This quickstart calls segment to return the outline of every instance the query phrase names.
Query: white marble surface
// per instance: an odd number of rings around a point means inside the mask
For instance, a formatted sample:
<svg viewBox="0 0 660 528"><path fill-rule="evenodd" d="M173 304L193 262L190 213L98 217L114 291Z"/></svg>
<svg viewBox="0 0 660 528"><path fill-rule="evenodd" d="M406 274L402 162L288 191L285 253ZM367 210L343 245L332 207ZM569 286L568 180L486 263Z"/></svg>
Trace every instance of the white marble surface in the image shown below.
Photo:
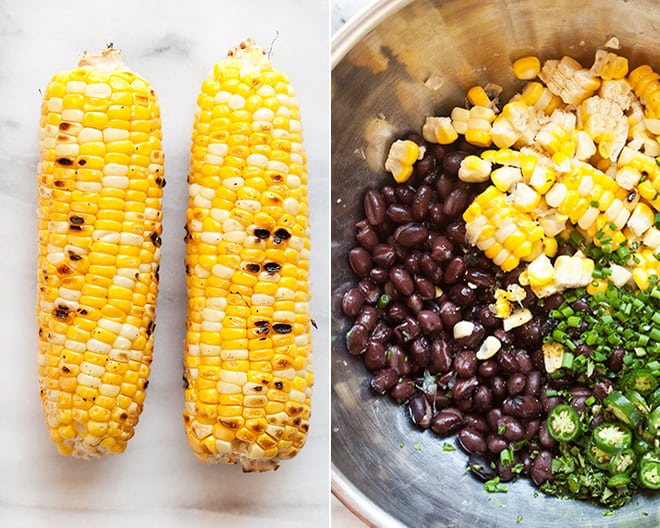
<svg viewBox="0 0 660 528"><path fill-rule="evenodd" d="M0 245L3 255L0 259L0 424L0 528L43 526L181 526L294 527L327 526L329 511L329 345L328 297L329 95L329 5L324 2L239 0L233 1L118 0L114 2L0 0ZM183 434L181 370L185 312L183 236L188 150L196 94L209 68L233 45L249 35L267 48L279 32L272 48L272 62L289 74L299 97L309 162L313 241L312 273L313 289L312 313L319 327L314 333L316 378L310 435L300 455L269 474L243 474L237 466L206 466L194 459ZM108 42L123 50L125 62L152 82L161 101L167 181L164 199L164 229L154 362L144 412L125 454L90 463L60 456L49 440L40 405L37 383L37 345L34 317L36 293L36 174L40 92L55 71L72 67L83 49L98 51Z"/></svg>
<svg viewBox="0 0 660 528"><path fill-rule="evenodd" d="M344 24L349 23L354 16L376 2L376 0L332 0L331 9L331 30L334 35ZM331 502L331 524L333 528L365 528L365 524L341 503L337 498L333 496Z"/></svg>

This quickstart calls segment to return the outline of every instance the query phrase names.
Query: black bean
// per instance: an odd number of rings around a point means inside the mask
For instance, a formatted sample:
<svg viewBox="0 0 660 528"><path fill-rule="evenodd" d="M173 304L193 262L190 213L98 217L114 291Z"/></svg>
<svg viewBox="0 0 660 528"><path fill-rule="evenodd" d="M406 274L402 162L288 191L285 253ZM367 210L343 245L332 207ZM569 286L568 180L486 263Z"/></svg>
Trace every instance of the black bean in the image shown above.
<svg viewBox="0 0 660 528"><path fill-rule="evenodd" d="M509 465L504 465L501 460L496 460L496 468L498 476L501 482L505 483L511 481L515 478L517 474L512 469L517 465L519 458L515 453L512 461Z"/></svg>
<svg viewBox="0 0 660 528"><path fill-rule="evenodd" d="M467 260L461 256L456 256L447 263L443 279L446 284L455 284L463 280L464 275L468 268Z"/></svg>
<svg viewBox="0 0 660 528"><path fill-rule="evenodd" d="M428 341L423 335L414 340L409 347L409 355L412 365L415 370L423 370L429 365L431 357L431 349Z"/></svg>
<svg viewBox="0 0 660 528"><path fill-rule="evenodd" d="M388 268L394 265L396 261L396 253L393 246L387 244L381 243L376 245L373 249L372 254L372 259L375 264L384 268Z"/></svg>
<svg viewBox="0 0 660 528"><path fill-rule="evenodd" d="M434 203L429 207L428 216L428 221L430 226L435 229L443 228L445 226L449 223L450 219L443 211L443 206L439 203Z"/></svg>
<svg viewBox="0 0 660 528"><path fill-rule="evenodd" d="M557 405L564 402L559 396L552 396L550 397L546 396L545 392L546 391L542 390L539 399L543 412L548 413Z"/></svg>
<svg viewBox="0 0 660 528"><path fill-rule="evenodd" d="M500 436L496 434L489 434L487 437L487 446L489 451L494 454L498 454L509 446L509 442Z"/></svg>
<svg viewBox="0 0 660 528"><path fill-rule="evenodd" d="M526 395L517 395L505 399L503 403L503 412L522 419L533 419L538 417L541 413L541 405L539 401L532 396Z"/></svg>
<svg viewBox="0 0 660 528"><path fill-rule="evenodd" d="M421 333L421 329L419 324L416 319L408 315L401 323L394 328L394 337L400 343L406 343L418 337Z"/></svg>
<svg viewBox="0 0 660 528"><path fill-rule="evenodd" d="M386 217L396 224L403 224L407 222L411 222L413 219L410 207L406 205L397 203L394 203L389 205L386 211Z"/></svg>
<svg viewBox="0 0 660 528"><path fill-rule="evenodd" d="M458 353L454 359L454 369L460 377L467 378L474 376L476 374L478 366L478 361L475 352L471 350L465 350Z"/></svg>
<svg viewBox="0 0 660 528"><path fill-rule="evenodd" d="M500 369L506 374L512 374L517 373L519 369L517 361L512 351L506 349L502 349L498 354L498 361Z"/></svg>
<svg viewBox="0 0 660 528"><path fill-rule="evenodd" d="M421 310L417 315L417 319L419 323L421 329L423 333L429 335L434 334L442 330L442 321L438 314L431 310Z"/></svg>
<svg viewBox="0 0 660 528"><path fill-rule="evenodd" d="M497 422L497 432L501 434L505 439L511 442L516 442L521 440L524 438L525 430L519 421L515 417L504 414Z"/></svg>
<svg viewBox="0 0 660 528"><path fill-rule="evenodd" d="M498 433L498 424L500 419L503 415L502 409L496 407L488 411L486 415L487 422L491 431L494 433Z"/></svg>
<svg viewBox="0 0 660 528"><path fill-rule="evenodd" d="M377 232L375 228L365 220L360 222L356 223L357 232L355 236L359 244L365 249L371 251L379 242L379 237Z"/></svg>
<svg viewBox="0 0 660 528"><path fill-rule="evenodd" d="M564 296L560 293L555 293L545 298L543 305L543 309L547 314L551 311L559 308L564 302Z"/></svg>
<svg viewBox="0 0 660 528"><path fill-rule="evenodd" d="M533 396L539 396L540 389L542 381L542 375L539 371L533 370L527 374L525 388L525 394Z"/></svg>
<svg viewBox="0 0 660 528"><path fill-rule="evenodd" d="M411 370L411 366L408 360L406 353L402 347L393 343L386 350L386 355L390 368L394 369L400 376L408 375Z"/></svg>
<svg viewBox="0 0 660 528"><path fill-rule="evenodd" d="M386 185L381 188L381 192L385 201L388 205L396 202L397 198L395 190L393 186Z"/></svg>
<svg viewBox="0 0 660 528"><path fill-rule="evenodd" d="M436 338L431 343L431 368L432 372L436 372L445 373L450 371L453 363L451 352L447 342L440 338Z"/></svg>
<svg viewBox="0 0 660 528"><path fill-rule="evenodd" d="M354 322L357 324L362 324L366 328L368 332L371 332L374 328L379 318L379 313L377 309L372 306L367 305L362 307Z"/></svg>
<svg viewBox="0 0 660 528"><path fill-rule="evenodd" d="M355 247L349 251L348 257L350 266L359 278L363 278L368 277L373 264L370 255L366 249L362 247Z"/></svg>
<svg viewBox="0 0 660 528"><path fill-rule="evenodd" d="M468 472L481 481L486 482L496 477L498 472L491 466L490 460L487 457L480 453L474 453L469 456L467 466Z"/></svg>
<svg viewBox="0 0 660 528"><path fill-rule="evenodd" d="M405 296L411 295L414 291L414 283L409 273L401 266L396 266L390 269L389 278L390 280L399 293Z"/></svg>
<svg viewBox="0 0 660 528"><path fill-rule="evenodd" d="M544 419L539 426L538 435L540 444L547 449L553 449L556 445L556 441L551 437L547 428L547 423Z"/></svg>
<svg viewBox="0 0 660 528"><path fill-rule="evenodd" d="M493 404L493 397L492 390L488 386L484 385L480 385L476 390L473 397L474 410L481 413L485 413L491 409Z"/></svg>
<svg viewBox="0 0 660 528"><path fill-rule="evenodd" d="M543 334L542 336L541 322L538 317L534 317L533 319L521 326L515 329L514 334L517 341L520 346L531 349L541 344Z"/></svg>
<svg viewBox="0 0 660 528"><path fill-rule="evenodd" d="M515 360L518 367L519 372L526 374L532 371L534 367L533 363L529 354L525 349L515 349L514 354Z"/></svg>
<svg viewBox="0 0 660 528"><path fill-rule="evenodd" d="M440 315L443 324L445 328L452 329L456 323L462 320L462 313L460 307L451 302L447 301L440 305Z"/></svg>
<svg viewBox="0 0 660 528"><path fill-rule="evenodd" d="M513 338L511 334L502 328L498 328L493 331L493 336L497 338L501 342L503 347L510 346L513 342ZM542 352L541 354L541 359L543 359Z"/></svg>
<svg viewBox="0 0 660 528"><path fill-rule="evenodd" d="M358 315L364 304L365 299L363 295L358 288L352 288L345 292L342 298L342 309L345 315L349 317L354 317Z"/></svg>
<svg viewBox="0 0 660 528"><path fill-rule="evenodd" d="M618 372L622 369L623 365L623 359L625 355L625 350L621 347L617 347L612 350L607 361L608 367L612 372Z"/></svg>
<svg viewBox="0 0 660 528"><path fill-rule="evenodd" d="M525 390L526 382L526 376L521 373L517 373L510 376L507 380L507 390L510 396L514 396L520 394Z"/></svg>
<svg viewBox="0 0 660 528"><path fill-rule="evenodd" d="M489 427L487 422L485 418L478 414L474 413L469 413L464 415L464 422L466 426L474 429L485 435L489 433Z"/></svg>
<svg viewBox="0 0 660 528"><path fill-rule="evenodd" d="M422 224L411 222L402 225L398 227L394 234L394 238L397 243L402 246L408 248L416 247L422 244L426 239L428 235L428 229Z"/></svg>
<svg viewBox="0 0 660 528"><path fill-rule="evenodd" d="M552 465L553 456L551 452L543 450L534 458L530 472L530 476L535 485L539 486L545 482L553 480Z"/></svg>
<svg viewBox="0 0 660 528"><path fill-rule="evenodd" d="M380 394L384 394L395 386L399 377L397 373L392 368L384 368L375 373L371 381L371 386L374 391Z"/></svg>
<svg viewBox="0 0 660 528"><path fill-rule="evenodd" d="M415 220L420 221L426 217L433 197L433 190L427 185L423 185L418 188L417 193L413 200L411 208L411 214Z"/></svg>
<svg viewBox="0 0 660 528"><path fill-rule="evenodd" d="M441 235L433 238L430 243L431 255L432 259L440 263L444 263L452 259L454 251L454 246L451 240L446 237Z"/></svg>
<svg viewBox="0 0 660 528"><path fill-rule="evenodd" d="M447 408L439 411L433 418L431 424L431 428L433 432L442 437L450 436L462 428L464 422L463 419L463 414L458 408Z"/></svg>
<svg viewBox="0 0 660 528"><path fill-rule="evenodd" d="M369 277L377 284L382 285L388 281L389 275L387 270L381 267L377 266L370 271Z"/></svg>
<svg viewBox="0 0 660 528"><path fill-rule="evenodd" d="M536 420L531 420L524 425L525 430L525 434L524 438L527 440L533 439L537 434L539 430L542 420L538 419L534 419Z"/></svg>
<svg viewBox="0 0 660 528"><path fill-rule="evenodd" d="M406 298L405 303L406 307L414 314L418 314L422 310L424 303L422 299L417 292Z"/></svg>
<svg viewBox="0 0 660 528"><path fill-rule="evenodd" d="M381 294L380 288L378 288L377 284L369 278L361 280L358 284L358 288L363 295L367 303L374 304L377 302Z"/></svg>
<svg viewBox="0 0 660 528"><path fill-rule="evenodd" d="M473 306L476 298L476 291L472 288L465 284L454 284L450 289L448 293L450 299L456 304L463 307Z"/></svg>
<svg viewBox="0 0 660 528"><path fill-rule="evenodd" d="M499 369L496 359L492 358L480 362L478 369L479 375L483 378L490 378L494 376L498 373Z"/></svg>
<svg viewBox="0 0 660 528"><path fill-rule="evenodd" d="M613 387L611 380L604 380L594 384L593 390L593 395L601 401L612 391Z"/></svg>
<svg viewBox="0 0 660 528"><path fill-rule="evenodd" d="M465 244L466 229L464 221L457 221L450 224L446 226L446 234L450 240L456 243L461 244Z"/></svg>
<svg viewBox="0 0 660 528"><path fill-rule="evenodd" d="M437 163L435 163L441 165L448 148L440 144L431 143L427 145L427 152L435 158Z"/></svg>
<svg viewBox="0 0 660 528"><path fill-rule="evenodd" d="M472 377L456 381L452 390L454 398L457 402L461 400L471 400L477 387L479 386L479 382L477 376L472 376Z"/></svg>
<svg viewBox="0 0 660 528"><path fill-rule="evenodd" d="M366 350L369 337L369 334L366 328L360 324L356 324L346 333L346 345L349 352L354 355L363 354Z"/></svg>
<svg viewBox="0 0 660 528"><path fill-rule="evenodd" d="M460 151L454 151L445 155L443 161L443 169L445 173L453 177L457 177L460 166L462 161L465 157L467 153Z"/></svg>
<svg viewBox="0 0 660 528"><path fill-rule="evenodd" d="M470 197L467 191L463 188L459 187L452 190L444 202L442 212L450 218L454 218L462 214L468 205Z"/></svg>
<svg viewBox="0 0 660 528"><path fill-rule="evenodd" d="M367 348L363 356L363 361L367 369L371 371L379 370L387 366L387 355L385 346L379 342L370 340L367 345Z"/></svg>
<svg viewBox="0 0 660 528"><path fill-rule="evenodd" d="M490 308L488 305L482 305L478 307L477 316L478 320L485 328L492 329L498 326L501 322L501 321Z"/></svg>
<svg viewBox="0 0 660 528"><path fill-rule="evenodd" d="M392 328L382 321L379 321L375 326L370 335L370 340L373 341L383 343L387 342L390 338L392 334Z"/></svg>
<svg viewBox="0 0 660 528"><path fill-rule="evenodd" d="M408 309L402 304L397 302L389 305L387 311L387 316L390 321L395 324L398 324L404 321L406 317L409 313Z"/></svg>
<svg viewBox="0 0 660 528"><path fill-rule="evenodd" d="M421 253L418 251L414 251L414 252L406 256L404 260L404 268L409 272L411 276L413 276L420 273L421 269L420 264Z"/></svg>
<svg viewBox="0 0 660 528"><path fill-rule="evenodd" d="M507 393L506 387L506 383L503 377L499 375L496 375L491 378L489 382L493 395L496 400L502 400L506 397Z"/></svg>
<svg viewBox="0 0 660 528"><path fill-rule="evenodd" d="M416 193L415 188L408 184L400 185L395 188L395 193L399 202L407 205L411 205Z"/></svg>
<svg viewBox="0 0 660 528"><path fill-rule="evenodd" d="M487 450L486 440L482 434L470 427L465 427L459 431L457 438L460 447L468 454L477 453L485 453Z"/></svg>
<svg viewBox="0 0 660 528"><path fill-rule="evenodd" d="M440 283L443 275L443 271L439 265L431 258L430 254L426 253L420 258L420 267L422 272L428 281L429 280L432 284L436 284Z"/></svg>
<svg viewBox="0 0 660 528"><path fill-rule="evenodd" d="M572 308L576 311L583 312L587 313L590 312L590 309L588 301L584 298L579 298L581 299L578 299L572 303Z"/></svg>
<svg viewBox="0 0 660 528"><path fill-rule="evenodd" d="M394 399L400 403L406 402L415 394L417 390L414 385L414 382L410 378L404 377L401 381L397 383L390 391L390 396Z"/></svg>
<svg viewBox="0 0 660 528"><path fill-rule="evenodd" d="M491 288L495 286L495 277L491 274L481 269L472 267L473 268L468 268L465 272L465 280L481 288Z"/></svg>
<svg viewBox="0 0 660 528"><path fill-rule="evenodd" d="M377 190L368 190L364 198L364 208L367 219L372 225L377 225L383 223L385 219L386 204L383 195Z"/></svg>
<svg viewBox="0 0 660 528"><path fill-rule="evenodd" d="M473 322L473 329L471 334L465 337L460 338L455 340L455 346L459 348L477 349L483 340L485 336L485 328L479 322Z"/></svg>
<svg viewBox="0 0 660 528"><path fill-rule="evenodd" d="M416 276L414 278L415 288L421 299L426 300L430 300L434 299L436 294L434 285L431 281L424 277Z"/></svg>
<svg viewBox="0 0 660 528"><path fill-rule="evenodd" d="M421 160L419 160L414 164L413 171L413 177L417 179L433 181L434 175L434 170L436 166L436 161L434 157L428 152L426 152Z"/></svg>
<svg viewBox="0 0 660 528"><path fill-rule="evenodd" d="M432 407L422 393L413 397L409 401L409 410L412 422L419 427L423 429L426 429L430 427L433 416Z"/></svg>

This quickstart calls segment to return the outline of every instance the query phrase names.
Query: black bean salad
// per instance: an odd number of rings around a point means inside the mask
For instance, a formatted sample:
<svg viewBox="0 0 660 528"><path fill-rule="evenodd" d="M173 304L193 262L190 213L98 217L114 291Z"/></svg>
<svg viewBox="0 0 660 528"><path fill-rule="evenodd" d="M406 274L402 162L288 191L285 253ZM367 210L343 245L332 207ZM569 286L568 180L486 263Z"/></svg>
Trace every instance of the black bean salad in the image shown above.
<svg viewBox="0 0 660 528"><path fill-rule="evenodd" d="M590 70L569 58L542 63L534 57L525 57L513 64L514 75L527 83L501 110L496 95L476 86L468 92L466 108L455 108L449 117L428 117L421 134L410 133L394 142L386 165L395 180L364 192L364 216L356 224L356 244L347 257L357 281L343 296L342 310L352 323L345 340L348 352L364 361L373 391L406 406L413 424L442 438L454 436L467 457L467 469L490 491L504 491L510 481L526 477L545 494L583 500L614 509L629 503L635 494L660 490L660 246L660 143L660 75L644 64L629 73L627 59L600 49Z"/></svg>

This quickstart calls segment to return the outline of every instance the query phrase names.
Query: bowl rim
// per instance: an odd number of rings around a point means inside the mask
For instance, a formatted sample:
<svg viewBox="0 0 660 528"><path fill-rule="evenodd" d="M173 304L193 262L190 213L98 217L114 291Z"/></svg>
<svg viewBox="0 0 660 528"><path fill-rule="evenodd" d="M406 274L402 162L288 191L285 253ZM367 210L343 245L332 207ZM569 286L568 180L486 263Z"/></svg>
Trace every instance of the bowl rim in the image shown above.
<svg viewBox="0 0 660 528"><path fill-rule="evenodd" d="M331 70L334 70L336 66L355 45L360 40L372 29L391 14L397 11L414 0L376 0L359 11L341 27L337 31L333 36L331 42Z"/></svg>
<svg viewBox="0 0 660 528"><path fill-rule="evenodd" d="M342 26L333 36L331 42L331 72L336 67L350 50L370 31L391 14L413 1L411 0L378 0L365 7ZM405 528L407 527L375 504L345 477L343 473L331 461L331 492L347 509L368 526L375 528Z"/></svg>

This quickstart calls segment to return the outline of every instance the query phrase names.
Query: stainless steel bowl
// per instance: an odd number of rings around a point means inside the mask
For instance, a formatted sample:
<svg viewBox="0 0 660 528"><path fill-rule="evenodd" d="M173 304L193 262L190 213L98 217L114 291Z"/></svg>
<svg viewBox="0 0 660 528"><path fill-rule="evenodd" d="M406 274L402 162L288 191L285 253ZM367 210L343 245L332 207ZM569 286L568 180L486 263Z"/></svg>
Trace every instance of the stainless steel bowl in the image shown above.
<svg viewBox="0 0 660 528"><path fill-rule="evenodd" d="M467 87L492 81L502 86L504 99L516 89L510 67L511 60L532 52L543 58L571 55L589 67L595 50L613 36L621 42L621 52L630 59L631 68L646 61L660 68L660 8L654 0L611 0L607 2L564 0L383 0L338 32L332 46L332 336L332 435L333 493L369 525L380 527L562 527L569 526L650 528L660 526L660 502L643 496L610 516L604 516L602 509L580 502L559 500L535 494L533 488L524 482L514 483L507 494L486 494L479 483L465 473L465 455L442 451L443 442L428 431L423 434L412 428L403 408L370 392L364 366L345 351L344 338L348 323L340 309L341 296L352 279L345 255L354 244L354 221L360 213L363 192L388 180L381 167L392 135L420 129L426 115L447 113L454 105L463 103Z"/></svg>

